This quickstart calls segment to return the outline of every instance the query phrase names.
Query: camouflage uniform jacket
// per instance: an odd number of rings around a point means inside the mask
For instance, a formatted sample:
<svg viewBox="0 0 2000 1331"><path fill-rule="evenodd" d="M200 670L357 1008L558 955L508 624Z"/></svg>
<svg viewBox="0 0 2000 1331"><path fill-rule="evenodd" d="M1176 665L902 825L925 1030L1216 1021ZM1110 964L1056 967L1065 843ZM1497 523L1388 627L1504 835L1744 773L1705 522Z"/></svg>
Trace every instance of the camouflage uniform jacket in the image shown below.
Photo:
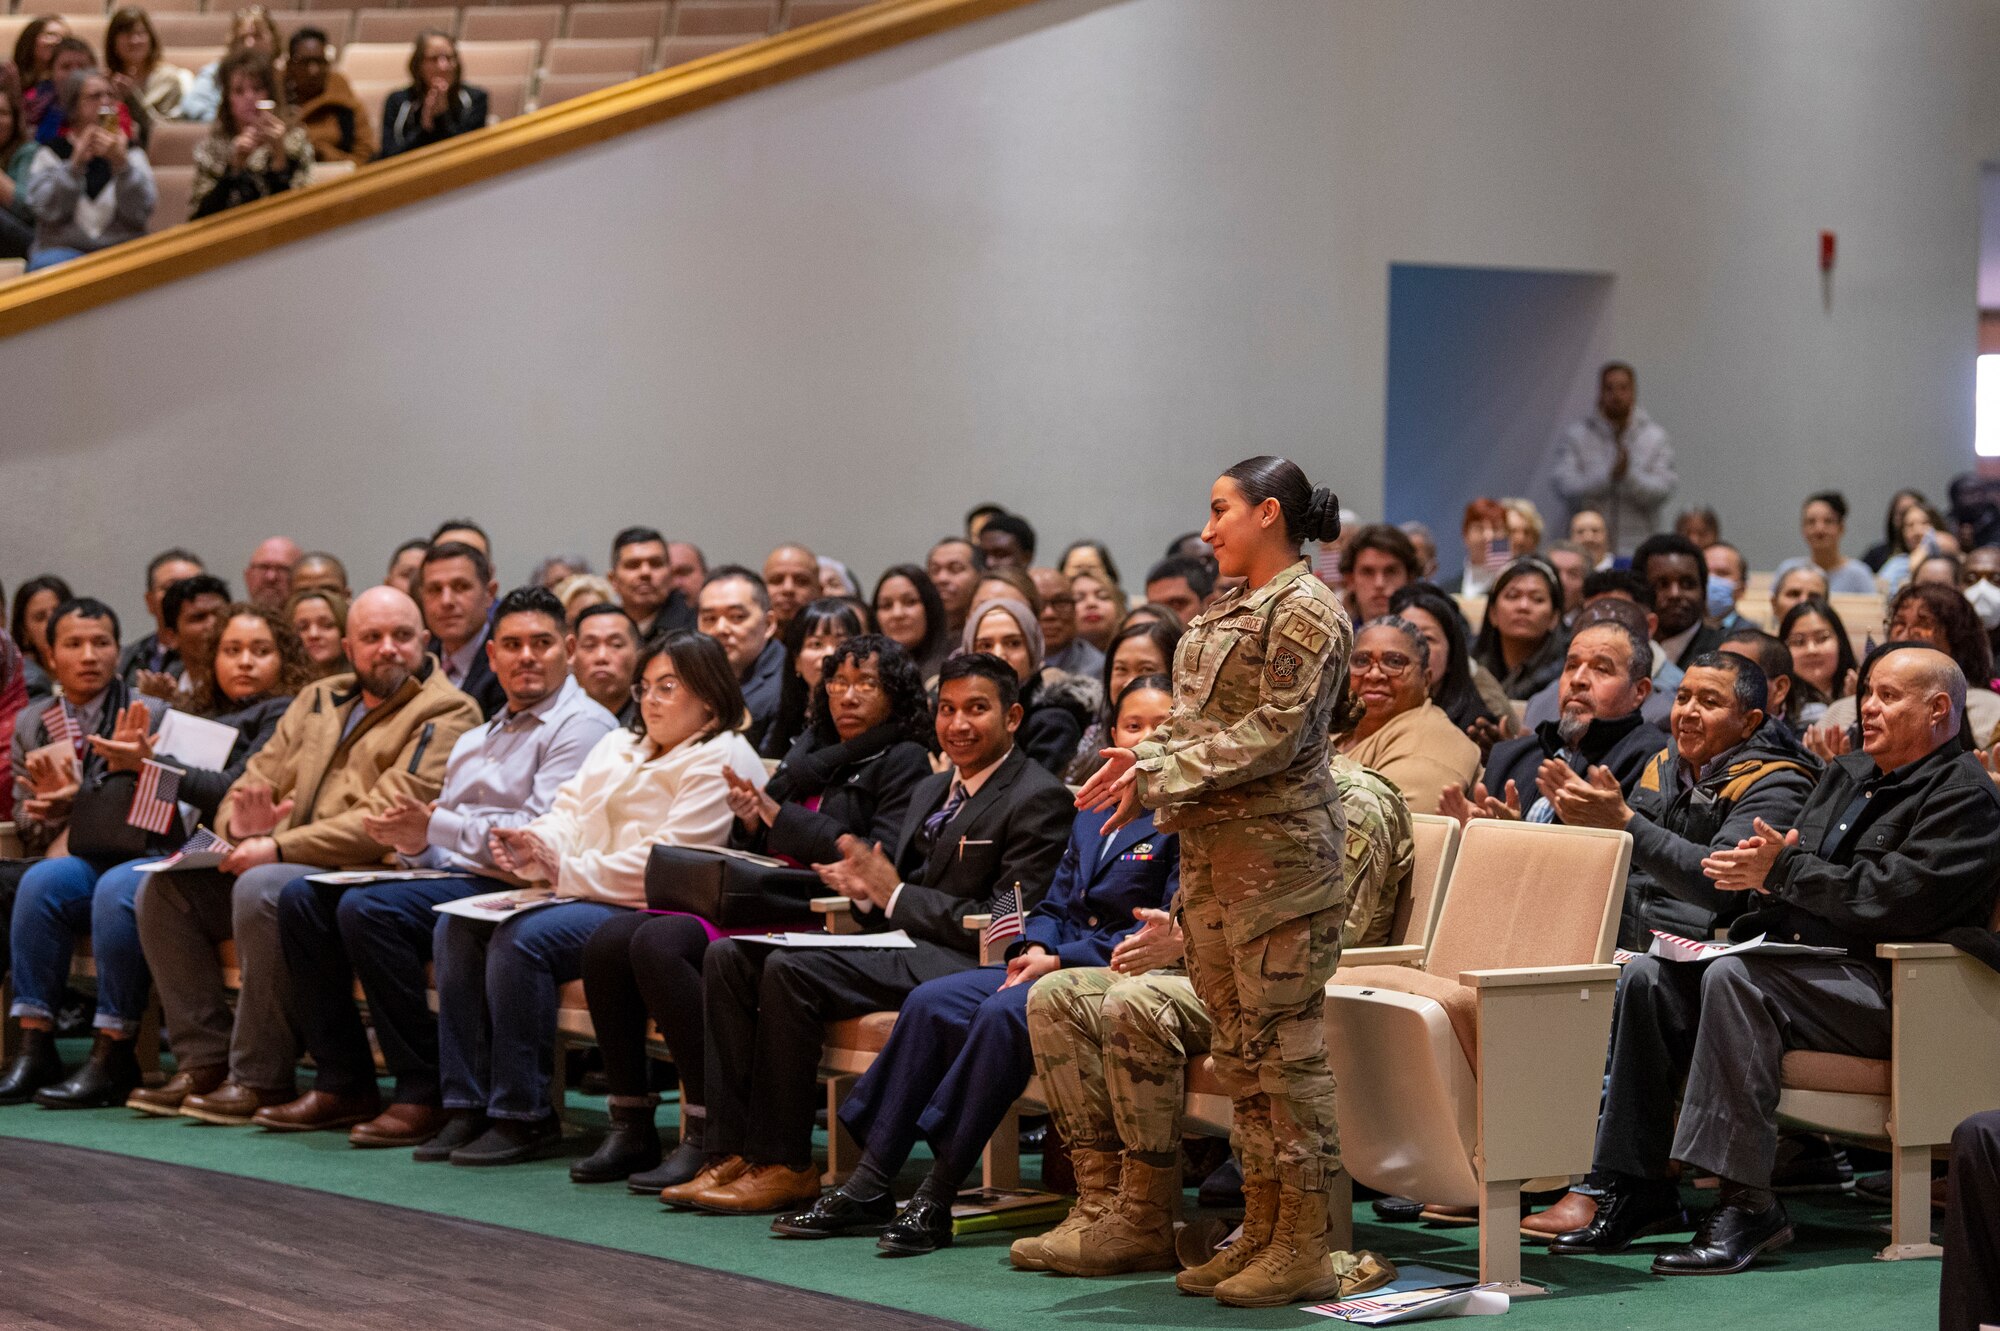
<svg viewBox="0 0 2000 1331"><path fill-rule="evenodd" d="M1349 892L1349 910L1340 941L1343 948L1387 945L1397 908L1410 889L1414 873L1414 840L1411 817L1405 802L1390 782L1344 755L1334 753L1330 765L1341 796L1345 825L1344 864Z"/></svg>
<svg viewBox="0 0 2000 1331"><path fill-rule="evenodd" d="M1345 689L1352 629L1337 599L1301 559L1257 589L1234 592L1194 620L1174 654L1174 705L1167 722L1137 749L1140 801L1156 811L1155 826L1163 832L1336 804L1337 794L1328 762L1330 718Z"/></svg>

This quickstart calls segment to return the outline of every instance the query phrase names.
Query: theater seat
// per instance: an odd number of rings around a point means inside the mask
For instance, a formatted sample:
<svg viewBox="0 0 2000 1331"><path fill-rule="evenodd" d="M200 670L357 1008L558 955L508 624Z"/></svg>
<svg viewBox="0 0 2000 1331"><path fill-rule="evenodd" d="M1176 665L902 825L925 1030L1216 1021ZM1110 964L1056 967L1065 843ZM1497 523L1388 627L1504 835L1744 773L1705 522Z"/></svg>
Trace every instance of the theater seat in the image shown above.
<svg viewBox="0 0 2000 1331"><path fill-rule="evenodd" d="M148 229L151 233L188 221L194 170L192 165L181 166L161 166L154 169L157 196L154 210Z"/></svg>

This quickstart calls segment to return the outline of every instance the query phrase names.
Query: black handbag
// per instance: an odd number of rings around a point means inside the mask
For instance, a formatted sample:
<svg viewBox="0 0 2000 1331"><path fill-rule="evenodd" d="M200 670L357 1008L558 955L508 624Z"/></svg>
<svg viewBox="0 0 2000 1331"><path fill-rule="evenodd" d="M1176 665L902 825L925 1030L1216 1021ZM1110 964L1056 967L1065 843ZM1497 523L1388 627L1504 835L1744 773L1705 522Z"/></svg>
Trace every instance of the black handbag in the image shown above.
<svg viewBox="0 0 2000 1331"><path fill-rule="evenodd" d="M95 864L110 865L152 854L168 853L180 843L172 836L158 836L126 821L136 792L137 775L129 772L105 772L75 795L68 824L68 852Z"/></svg>
<svg viewBox="0 0 2000 1331"><path fill-rule="evenodd" d="M809 905L811 898L828 894L819 876L812 871L764 863L717 851L660 845L652 849L646 873L647 908L696 914L718 928L817 927Z"/></svg>

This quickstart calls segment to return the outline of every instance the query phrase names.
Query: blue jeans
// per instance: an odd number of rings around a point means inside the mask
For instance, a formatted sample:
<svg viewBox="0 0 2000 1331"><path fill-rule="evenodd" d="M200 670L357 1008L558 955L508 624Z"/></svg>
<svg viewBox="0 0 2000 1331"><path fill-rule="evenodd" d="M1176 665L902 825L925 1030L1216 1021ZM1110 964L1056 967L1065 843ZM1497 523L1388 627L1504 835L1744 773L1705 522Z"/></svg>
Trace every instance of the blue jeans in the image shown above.
<svg viewBox="0 0 2000 1331"><path fill-rule="evenodd" d="M143 877L133 866L143 861L126 862L101 872L81 857L59 857L39 861L24 873L13 908L11 958L15 996L9 1015L51 1019L68 977L76 935L88 927L98 976L96 1027L121 1036L135 1035L145 1012L152 981L140 944L134 902Z"/></svg>
<svg viewBox="0 0 2000 1331"><path fill-rule="evenodd" d="M82 257L85 252L77 249L64 247L49 247L31 250L25 266L25 271L31 273Z"/></svg>
<svg viewBox="0 0 2000 1331"><path fill-rule="evenodd" d="M434 963L439 1002L439 1048L445 1108L480 1110L495 1118L536 1121L551 1113L549 1090L560 985L581 977L583 945L601 924L624 913L624 908L592 902L569 901L519 914L497 925L450 915L440 915L434 935Z"/></svg>

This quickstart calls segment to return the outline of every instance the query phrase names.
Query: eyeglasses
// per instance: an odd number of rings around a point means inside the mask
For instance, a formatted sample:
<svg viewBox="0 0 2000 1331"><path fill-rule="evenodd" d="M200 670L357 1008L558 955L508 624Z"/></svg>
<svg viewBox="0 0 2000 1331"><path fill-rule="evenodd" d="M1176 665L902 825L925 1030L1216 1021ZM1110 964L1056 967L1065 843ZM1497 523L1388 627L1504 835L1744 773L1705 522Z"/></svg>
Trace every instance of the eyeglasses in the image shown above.
<svg viewBox="0 0 2000 1331"><path fill-rule="evenodd" d="M1395 652L1379 653L1358 653L1350 657L1350 672L1356 674L1377 672L1393 676L1407 672L1415 663L1414 659L1404 654Z"/></svg>
<svg viewBox="0 0 2000 1331"><path fill-rule="evenodd" d="M655 686L650 686L644 682L635 683L631 688L631 695L636 702L644 703L650 695L656 695L663 700L671 699L679 690L680 682L673 678L664 678Z"/></svg>
<svg viewBox="0 0 2000 1331"><path fill-rule="evenodd" d="M851 693L858 697L870 697L878 695L882 692L882 685L878 679L871 677L864 677L858 680L852 681L837 679L827 680L824 685L828 697L844 696Z"/></svg>

